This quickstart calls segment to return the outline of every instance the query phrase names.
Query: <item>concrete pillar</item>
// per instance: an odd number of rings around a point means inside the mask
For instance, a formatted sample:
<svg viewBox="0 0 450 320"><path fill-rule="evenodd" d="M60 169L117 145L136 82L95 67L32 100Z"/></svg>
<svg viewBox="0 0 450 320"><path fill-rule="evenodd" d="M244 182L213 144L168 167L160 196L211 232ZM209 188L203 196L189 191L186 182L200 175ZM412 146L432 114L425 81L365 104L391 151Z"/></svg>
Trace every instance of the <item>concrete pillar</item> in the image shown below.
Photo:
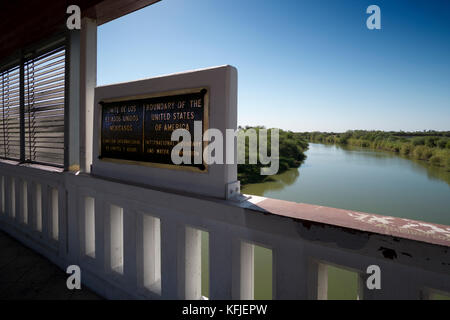
<svg viewBox="0 0 450 320"><path fill-rule="evenodd" d="M90 168L92 161L93 120L94 114L94 98L95 88L97 84L97 22L94 20L85 18L82 20L81 39L81 44L80 79L81 81L80 90L80 161L81 170L84 172L90 172Z"/></svg>
<svg viewBox="0 0 450 320"><path fill-rule="evenodd" d="M64 139L69 142L68 159L65 159L65 164L67 170L74 171L78 171L80 167L80 143L79 145L80 128L79 124L80 120L80 72L81 54L80 41L81 31L77 30L68 31L68 61L65 62L69 64L67 69L69 74L65 76L69 81L69 88L66 96L68 100L68 110L66 110L65 115L68 115L68 120L66 117L65 126L66 126L65 135L69 135Z"/></svg>
<svg viewBox="0 0 450 320"><path fill-rule="evenodd" d="M70 86L68 94L69 106L68 115L70 120L65 124L69 127L65 131L69 136L68 140L69 144L69 152L66 170L77 171L90 172L90 165L92 161L92 136L94 90L96 85L97 63L97 24L95 20L87 18L82 18L81 30L74 30L69 32L69 80Z"/></svg>

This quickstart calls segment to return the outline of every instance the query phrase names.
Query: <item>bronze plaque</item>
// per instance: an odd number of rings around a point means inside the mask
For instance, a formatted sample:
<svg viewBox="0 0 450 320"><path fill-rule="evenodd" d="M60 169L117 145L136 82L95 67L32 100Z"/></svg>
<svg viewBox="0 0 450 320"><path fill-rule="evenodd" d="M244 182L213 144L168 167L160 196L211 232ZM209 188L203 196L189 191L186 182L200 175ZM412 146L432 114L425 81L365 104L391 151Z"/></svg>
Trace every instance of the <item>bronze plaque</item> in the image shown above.
<svg viewBox="0 0 450 320"><path fill-rule="evenodd" d="M194 121L202 121L202 133L206 130L208 123L208 90L204 88L168 92L162 95L142 96L103 101L101 105L101 124L100 159L107 160L115 160L129 162L136 162L161 167L192 169L206 171L205 163L199 164L194 164ZM172 132L177 129L185 129L189 131L192 139L191 144L192 155L190 164L173 165L171 158L172 148L180 142L171 140ZM201 152L203 152L204 145L201 141Z"/></svg>

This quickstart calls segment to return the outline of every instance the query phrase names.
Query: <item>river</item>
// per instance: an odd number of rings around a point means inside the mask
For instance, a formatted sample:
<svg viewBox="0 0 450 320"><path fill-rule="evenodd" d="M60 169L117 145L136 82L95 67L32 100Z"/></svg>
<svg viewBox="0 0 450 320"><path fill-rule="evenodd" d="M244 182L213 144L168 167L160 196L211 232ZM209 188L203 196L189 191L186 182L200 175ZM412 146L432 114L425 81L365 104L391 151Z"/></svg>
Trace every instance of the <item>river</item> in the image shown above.
<svg viewBox="0 0 450 320"><path fill-rule="evenodd" d="M441 224L450 225L450 173L441 168L431 166L422 161L415 161L400 157L396 154L371 150L369 149L310 143L306 161L299 169L292 169L271 178L275 181L243 186L242 192L244 193L297 202L307 203L339 208L419 220Z"/></svg>
<svg viewBox="0 0 450 320"><path fill-rule="evenodd" d="M243 193L285 200L359 211L419 220L441 224L450 225L450 173L443 169L431 166L424 162L407 159L392 153L370 150L371 149L309 143L306 162L298 169L292 169L272 177L273 181L247 185L242 188ZM355 299L357 290L357 277L355 273L329 266L328 299ZM272 255L269 249L255 248L255 299L271 298L272 292L271 283L264 279L271 279L272 267Z"/></svg>

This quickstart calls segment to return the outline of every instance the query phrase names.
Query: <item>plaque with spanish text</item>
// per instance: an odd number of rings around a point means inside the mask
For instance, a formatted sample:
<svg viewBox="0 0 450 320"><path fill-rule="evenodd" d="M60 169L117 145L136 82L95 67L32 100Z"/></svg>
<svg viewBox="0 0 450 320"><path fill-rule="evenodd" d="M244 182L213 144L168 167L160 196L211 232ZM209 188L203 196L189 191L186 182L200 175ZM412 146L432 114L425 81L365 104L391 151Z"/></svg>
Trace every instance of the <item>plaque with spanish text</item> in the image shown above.
<svg viewBox="0 0 450 320"><path fill-rule="evenodd" d="M201 135L208 127L208 91L205 87L200 89L179 90L157 95L130 97L104 101L100 102L101 111L101 124L100 159L122 162L131 162L165 168L190 169L206 171L206 166L198 157L199 151L203 154L204 145L202 138L194 136L194 123L201 124ZM172 149L181 141L171 141L172 133L177 129L185 129L190 133L191 141L182 141L191 152L190 157L190 163L174 164L171 157ZM197 163L194 159L197 155Z"/></svg>

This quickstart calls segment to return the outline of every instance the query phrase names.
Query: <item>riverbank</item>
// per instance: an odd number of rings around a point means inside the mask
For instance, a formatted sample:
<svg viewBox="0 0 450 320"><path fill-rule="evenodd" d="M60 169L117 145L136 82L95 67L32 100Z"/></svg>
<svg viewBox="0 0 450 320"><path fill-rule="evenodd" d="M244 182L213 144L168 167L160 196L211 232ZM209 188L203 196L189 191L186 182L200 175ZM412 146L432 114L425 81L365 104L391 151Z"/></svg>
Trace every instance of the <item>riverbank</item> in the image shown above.
<svg viewBox="0 0 450 320"><path fill-rule="evenodd" d="M308 148L308 142L304 139L300 133L296 133L279 129L279 167L278 174L282 173L291 168L299 168L306 158L305 152ZM272 180L270 175L261 175L261 168L270 166L266 164L261 164L259 153L259 143L256 149L252 151L249 147L249 139L246 138L245 147L245 154L246 164L238 164L238 178L242 186L251 183L258 183ZM265 128L263 127L246 127L240 129L239 135L244 135L253 131L259 138L259 131ZM267 138L268 136L268 150L270 150L271 144L270 138L271 136L271 129L268 129ZM249 160L252 156L257 160L257 164L248 164ZM242 150L238 150L238 152L242 152Z"/></svg>
<svg viewBox="0 0 450 320"><path fill-rule="evenodd" d="M394 152L411 159L424 161L431 165L444 168L450 172L450 132L398 132L368 131L356 130L343 133L311 132L301 133L300 136L310 142L329 144L336 144L368 148L378 150Z"/></svg>

